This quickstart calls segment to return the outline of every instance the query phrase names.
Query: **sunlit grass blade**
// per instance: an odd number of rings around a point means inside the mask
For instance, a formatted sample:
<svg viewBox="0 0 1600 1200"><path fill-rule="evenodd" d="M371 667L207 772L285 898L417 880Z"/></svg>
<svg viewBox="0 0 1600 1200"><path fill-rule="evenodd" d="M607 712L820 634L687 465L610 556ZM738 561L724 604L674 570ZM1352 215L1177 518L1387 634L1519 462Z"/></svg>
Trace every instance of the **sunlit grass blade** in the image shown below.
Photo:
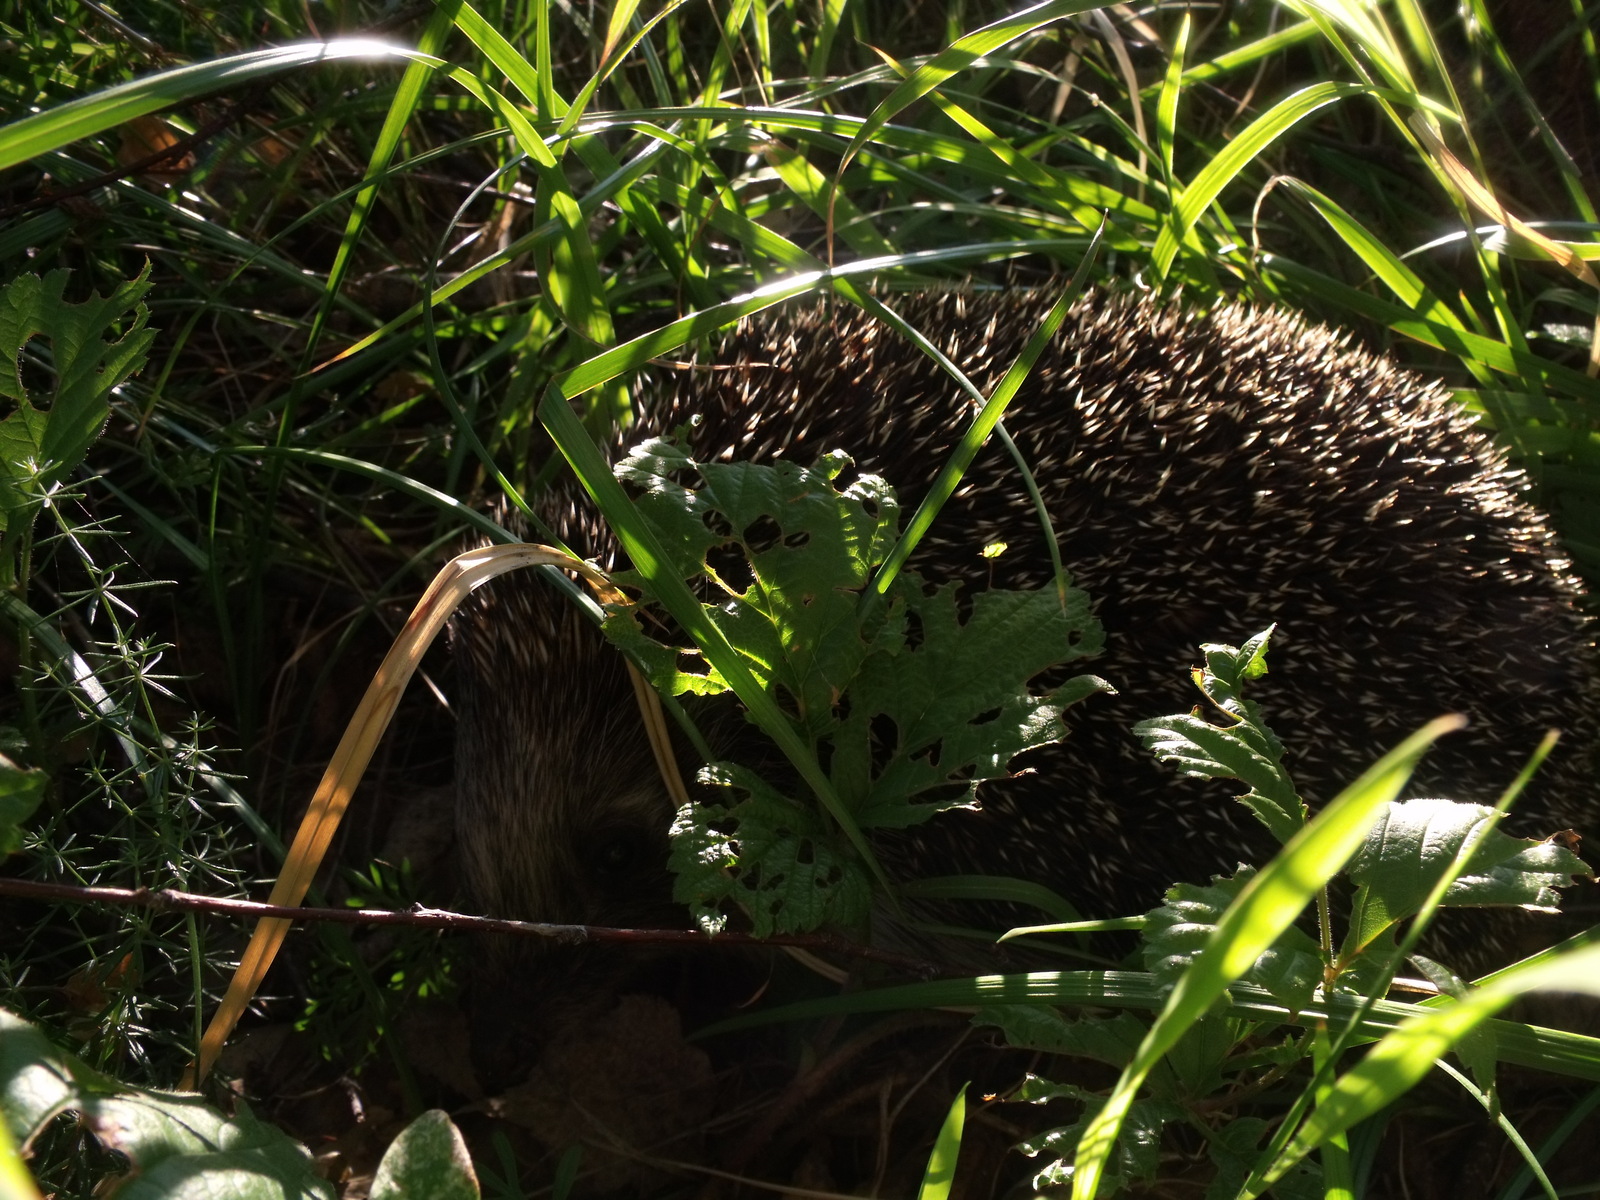
<svg viewBox="0 0 1600 1200"><path fill-rule="evenodd" d="M1072 278L1010 368L988 397L924 496L889 555L872 579L868 589L877 596L883 596L929 529L1002 417L1005 410L1059 330L1071 306L1082 293L1098 255L1100 238L1097 232ZM1043 513L1057 581L1062 578L1059 546L1048 524L1048 515Z"/></svg>
<svg viewBox="0 0 1600 1200"><path fill-rule="evenodd" d="M433 68L444 63L433 53L442 48L445 35L452 26L448 15L442 7L433 14L421 34L418 47L419 58L409 63L398 86L369 158L365 174L367 182L357 194L324 286L324 293L306 342L307 352L314 352L318 339L331 311L334 297L339 294L355 248L376 200L380 178L389 166ZM286 437L294 414L286 407L279 439Z"/></svg>
<svg viewBox="0 0 1600 1200"><path fill-rule="evenodd" d="M1409 308L1353 288L1333 277L1288 259L1266 256L1274 271L1324 299L1365 317L1380 322L1397 333L1508 376L1529 388L1547 386L1594 403L1600 403L1600 386L1582 372L1524 350L1516 349L1490 336L1460 328L1459 318L1450 325L1418 319Z"/></svg>
<svg viewBox="0 0 1600 1200"><path fill-rule="evenodd" d="M968 1085L964 1084L953 1100L933 1146L917 1200L948 1200L954 1181L957 1161L962 1140L966 1110L966 1092Z"/></svg>
<svg viewBox="0 0 1600 1200"><path fill-rule="evenodd" d="M875 228L870 217L837 188L830 190L828 177L810 163L800 151L774 141L765 148L765 159L797 199L824 219L828 218L830 200L835 228L846 245L858 255L879 257L896 253L895 246Z"/></svg>
<svg viewBox="0 0 1600 1200"><path fill-rule="evenodd" d="M896 115L937 86L977 60L1054 21L1103 6L1100 0L1046 0L1039 4L998 20L958 39L934 57L916 68L909 77L876 107L852 139L841 160L840 174L863 145Z"/></svg>
<svg viewBox="0 0 1600 1200"><path fill-rule="evenodd" d="M420 51L367 38L345 38L326 42L300 43L199 63L120 84L0 127L0 171L45 153L151 113L197 98L242 87L298 68L317 64L356 60L405 60L430 68L444 66L442 60Z"/></svg>
<svg viewBox="0 0 1600 1200"><path fill-rule="evenodd" d="M1111 970L1075 970L987 976L891 986L788 1004L727 1019L701 1032L707 1036L787 1022L937 1007L986 1007L996 1005L1039 1004L1158 1012L1168 1000L1168 989L1150 973ZM1316 995L1306 1006L1291 1012L1284 1002L1258 986L1234 982L1215 1010L1229 1019L1310 1028L1332 1023L1341 1028L1359 1020L1352 1045L1367 1045L1397 1028L1426 1006L1379 999L1368 1008L1362 997L1340 993ZM1558 1073L1568 1077L1600 1082L1600 1038L1497 1019L1491 1022L1495 1056L1500 1061Z"/></svg>
<svg viewBox="0 0 1600 1200"><path fill-rule="evenodd" d="M1080 1140L1074 1175L1073 1200L1092 1200L1125 1117L1146 1077L1156 1064L1301 913L1318 890L1339 870L1360 844L1380 809L1398 795L1420 757L1439 737L1465 724L1461 717L1443 717L1429 724L1391 751L1334 799L1285 844L1281 852L1249 881L1219 921L1208 944L1181 977L1119 1082Z"/></svg>
<svg viewBox="0 0 1600 1200"><path fill-rule="evenodd" d="M1245 1196L1256 1197L1301 1159L1329 1139L1385 1107L1412 1087L1461 1039L1519 996L1536 990L1600 995L1600 946L1590 945L1500 973L1492 984L1470 991L1465 998L1435 1008L1410 1020L1376 1044L1355 1068L1344 1074L1295 1135L1277 1162L1247 1185Z"/></svg>
<svg viewBox="0 0 1600 1200"><path fill-rule="evenodd" d="M1176 138L1178 105L1182 89L1184 62L1192 25L1192 13L1185 10L1171 54L1167 71L1158 100L1156 120L1156 133L1163 173L1170 187L1174 184L1174 151Z"/></svg>
<svg viewBox="0 0 1600 1200"><path fill-rule="evenodd" d="M1168 274L1181 245L1188 241L1196 222L1222 191L1246 166L1271 144L1305 118L1328 105L1370 91L1362 85L1328 81L1306 87L1281 101L1259 117L1225 146L1194 178L1176 199L1170 219L1162 229L1152 254L1152 264L1158 275L1164 277Z"/></svg>
<svg viewBox="0 0 1600 1200"><path fill-rule="evenodd" d="M1192 84L1211 80L1271 58L1282 51L1316 37L1319 31L1312 21L1301 21L1241 46L1232 48L1207 61L1187 68L1183 77L1183 83Z"/></svg>

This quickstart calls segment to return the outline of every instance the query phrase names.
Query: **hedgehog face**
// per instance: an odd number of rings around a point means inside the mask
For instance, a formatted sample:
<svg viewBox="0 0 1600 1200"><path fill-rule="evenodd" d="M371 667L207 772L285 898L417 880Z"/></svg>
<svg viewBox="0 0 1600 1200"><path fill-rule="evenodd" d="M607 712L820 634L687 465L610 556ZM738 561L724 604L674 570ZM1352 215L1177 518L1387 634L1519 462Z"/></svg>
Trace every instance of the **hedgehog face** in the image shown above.
<svg viewBox="0 0 1600 1200"><path fill-rule="evenodd" d="M636 927L683 926L682 913L670 904L666 835L674 811L658 776L623 663L578 611L536 578L512 576L488 586L458 621L454 634L463 681L457 756L457 824L464 871L478 905L489 915L549 923Z"/></svg>

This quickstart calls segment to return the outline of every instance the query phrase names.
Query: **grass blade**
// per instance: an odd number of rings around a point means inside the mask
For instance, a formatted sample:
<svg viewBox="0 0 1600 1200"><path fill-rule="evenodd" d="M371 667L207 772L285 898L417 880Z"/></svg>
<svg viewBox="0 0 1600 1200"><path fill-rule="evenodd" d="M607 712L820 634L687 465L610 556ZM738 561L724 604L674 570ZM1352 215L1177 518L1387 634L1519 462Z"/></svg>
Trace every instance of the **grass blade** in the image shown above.
<svg viewBox="0 0 1600 1200"><path fill-rule="evenodd" d="M444 61L424 52L367 38L349 38L325 42L301 43L195 64L120 84L0 127L0 170L31 160L40 155L140 117L200 97L234 89L304 66L336 61L404 59L428 69L442 67Z"/></svg>
<svg viewBox="0 0 1600 1200"><path fill-rule="evenodd" d="M1380 808L1399 794L1417 761L1435 740L1465 723L1459 716L1435 719L1382 758L1290 839L1276 858L1251 879L1219 921L1210 941L1181 978L1118 1084L1080 1140L1074 1176L1073 1200L1092 1200L1125 1117L1144 1080L1157 1063L1298 916L1314 895L1356 850Z"/></svg>
<svg viewBox="0 0 1600 1200"><path fill-rule="evenodd" d="M1293 126L1320 109L1350 96L1369 93L1371 89L1365 85L1329 81L1312 85L1291 95L1260 116L1220 151L1184 190L1175 203L1170 220L1162 230L1152 256L1152 264L1160 277L1167 275L1181 245L1190 239L1191 233L1200 216L1245 166Z"/></svg>

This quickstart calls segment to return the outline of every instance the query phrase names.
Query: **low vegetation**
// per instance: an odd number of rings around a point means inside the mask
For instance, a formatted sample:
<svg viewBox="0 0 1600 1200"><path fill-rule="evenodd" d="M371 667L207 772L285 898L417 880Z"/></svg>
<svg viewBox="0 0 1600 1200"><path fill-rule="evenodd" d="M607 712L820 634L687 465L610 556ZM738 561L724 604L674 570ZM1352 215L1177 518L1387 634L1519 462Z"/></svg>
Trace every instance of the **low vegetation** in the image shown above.
<svg viewBox="0 0 1600 1200"><path fill-rule="evenodd" d="M771 645L803 594L827 590L886 654L884 611L947 603L898 575L911 546L887 493L834 492L826 461L806 486L837 503L734 513L729 506L791 485L764 467L692 465L660 442L619 466L641 502L615 487L590 435L631 414L630 378L653 361L684 359L738 318L813 292L891 310L893 292L968 278L1070 291L1088 282L1155 289L1200 309L1235 297L1301 309L1447 382L1506 444L1590 587L1600 575L1600 283L1593 272L1600 54L1580 8L1546 29L1478 0L1459 9L1328 0L1138 10L1056 0L1018 11L840 1L582 10L543 3L194 7L48 0L0 19L0 339L16 368L0 374L0 647L10 680L0 715L0 882L243 898L293 870L323 906L450 906L448 876L395 833L396 796L431 796L450 779L441 655L422 656L339 841L288 849L316 776L410 607L467 534L514 541L486 512L517 512L568 464L597 495L626 546L680 546L673 570L633 578L693 641L700 669L614 610L611 626L665 692L731 688L790 758L800 796L725 764L729 807L679 815L678 893L705 929L854 932L880 879L857 817L904 824L947 801L950 780L853 752L875 711L894 711L869 654L846 666L857 703L798 738L774 697L806 683ZM1600 988L1593 938L1580 938L1472 986L1429 966L1438 997L1403 1003L1389 988L1435 910L1464 902L1549 907L1583 864L1567 844L1517 842L1493 829L1502 809L1394 799L1441 724L1349 766L1349 789L1308 814L1249 686L1271 655L1265 630L1242 646L1206 645L1194 714L1142 726L1152 751L1200 774L1232 781L1284 849L1228 880L1182 880L1146 914L1084 913L1097 928L1138 928L1143 955L1123 969L904 981L773 1004L705 1031L710 1039L785 1021L796 1063L870 1013L972 1005L985 1038L1016 1048L1002 1100L1038 1105L1039 1119L1001 1119L930 1059L932 1120L909 1134L922 1196L980 1195L999 1178L1055 1195L1361 1196L1386 1136L1462 1097L1507 1149L1495 1185L1507 1198L1594 1183L1600 1164L1572 1135L1600 1103L1600 1040L1502 1020L1504 1006L1532 990ZM119 906L38 893L0 898L0 1191L21 1196L235 1194L522 1195L536 1177L559 1196L592 1182L581 1149L545 1146L540 1176L500 1130L472 1143L430 1106L465 1102L409 1061L397 1030L460 983L461 940L426 928L371 935L309 925L256 999L251 1030L306 1049L304 1074L244 1101L262 1052L241 1048L204 1098L173 1093L247 946L240 920L170 904ZM827 578L794 578L781 544L748 547L765 606L724 621L683 584L705 551L670 536L675 515L713 504L738 528L793 514L805 537L846 545ZM1092 618L1049 593L1036 616L1050 663L1011 662L1008 706L955 694L941 737L987 716L971 761L1001 761L1060 730L1049 714L1098 685L1084 677L1037 695L1025 680L1093 644ZM1565 1075L1588 1091L1514 1112L1497 1063ZM385 1115L324 1111L289 1097L380 1076ZM974 1174L983 1136L1022 1144L1032 1163ZM927 645L944 678L996 657L981 645ZM875 1163L839 1186L890 1187L888 1134ZM1424 1105L1405 1098L1425 1077L1450 1081Z"/></svg>

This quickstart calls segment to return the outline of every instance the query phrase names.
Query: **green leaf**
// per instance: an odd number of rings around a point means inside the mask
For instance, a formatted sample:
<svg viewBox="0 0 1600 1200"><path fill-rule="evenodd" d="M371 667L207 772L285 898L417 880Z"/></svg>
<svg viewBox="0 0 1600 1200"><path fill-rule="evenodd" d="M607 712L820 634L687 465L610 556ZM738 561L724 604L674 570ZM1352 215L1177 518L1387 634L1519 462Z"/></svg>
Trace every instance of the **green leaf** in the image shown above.
<svg viewBox="0 0 1600 1200"><path fill-rule="evenodd" d="M892 543L899 510L891 489L878 478L866 475L840 492L833 484L849 461L843 454L826 456L811 470L783 460L770 467L747 464L695 464L679 446L653 438L632 451L616 468L617 478L645 489L637 505L685 581L708 573L707 554L734 549L753 572L753 582L723 605L706 607L707 616L721 627L765 690L772 691L798 728L814 738L828 731L839 694L872 646L860 636L856 619L861 589ZM684 479L698 476L699 487L690 488Z"/></svg>
<svg viewBox="0 0 1600 1200"><path fill-rule="evenodd" d="M42 770L20 768L0 754L0 857L16 852L21 846L21 826L34 812L41 801L48 778Z"/></svg>
<svg viewBox="0 0 1600 1200"><path fill-rule="evenodd" d="M1080 1101L1084 1106L1083 1120L1047 1131L1018 1143L1017 1149L1031 1157L1048 1154L1053 1160L1036 1173L1032 1182L1035 1191L1070 1186L1075 1176L1074 1159L1083 1136L1104 1104L1106 1098L1072 1084L1059 1084L1029 1074L1012 1099L1036 1104L1063 1099ZM1168 1101L1141 1099L1132 1105L1115 1148L1114 1156L1101 1180L1096 1200L1113 1197L1135 1182L1154 1179L1160 1164L1160 1140L1166 1123L1183 1120L1183 1108Z"/></svg>
<svg viewBox="0 0 1600 1200"><path fill-rule="evenodd" d="M1052 1006L1037 1005L997 1005L982 1010L972 1018L974 1026L998 1026L1010 1046L1058 1055L1092 1059L1120 1069L1129 1063L1147 1031L1147 1024L1126 1013L1100 1018L1068 1018Z"/></svg>
<svg viewBox="0 0 1600 1200"><path fill-rule="evenodd" d="M44 277L23 273L0 291L0 351L9 365L0 372L0 394L16 404L0 425L0 531L13 532L27 520L42 493L78 465L110 415L107 396L142 366L155 331L146 328L148 312L140 301L149 289L149 263L137 279L121 284L106 298L95 294L80 304L62 299L69 272L57 269ZM37 341L31 352L47 361L53 378L47 396L23 380L21 360L25 346ZM122 335L108 338L116 323L131 313L132 320Z"/></svg>
<svg viewBox="0 0 1600 1200"><path fill-rule="evenodd" d="M952 1188L964 1127L967 1085L964 1084L954 1098L932 1149L919 1194L919 1200L948 1200Z"/></svg>
<svg viewBox="0 0 1600 1200"><path fill-rule="evenodd" d="M370 1193L371 1200L406 1200L410 1197L426 1197L430 1200L479 1200L480 1189L464 1139L447 1114L440 1110L430 1110L417 1117L394 1140L384 1154L372 1182Z"/></svg>
<svg viewBox="0 0 1600 1200"><path fill-rule="evenodd" d="M1359 949L1392 924L1417 913L1437 880L1450 867L1466 840L1496 816L1494 808L1442 799L1415 799L1393 802L1380 817L1351 862L1350 874L1359 887L1352 922L1353 949ZM1561 896L1555 889L1591 875L1591 869L1558 839L1517 839L1491 828L1480 837L1461 875L1446 890L1440 905L1450 907L1515 906L1546 913L1559 910Z"/></svg>
<svg viewBox="0 0 1600 1200"><path fill-rule="evenodd" d="M876 767L857 817L864 828L909 825L971 797L980 781L1004 776L1012 756L1063 739L1062 709L1109 686L1095 676L1078 676L1049 693L1030 692L1027 682L1046 669L1099 651L1102 629L1090 612L1088 594L1069 587L1061 597L1053 587L1030 592L991 590L974 595L970 614L962 622L957 607L959 585L949 585L926 595L915 573L905 572L903 586L891 591L905 622L920 627L921 641L913 648L883 649L863 661L858 679L848 687L849 713L839 726L834 768L840 795L850 798L860 786L840 777L845 767L869 758L874 717L887 715L894 723L898 738L881 767ZM932 803L907 805L908 799L955 782L965 782L965 797L947 797Z"/></svg>
<svg viewBox="0 0 1600 1200"><path fill-rule="evenodd" d="M127 1156L133 1170L114 1191L119 1200L198 1200L223 1195L251 1200L282 1200L286 1197L332 1200L333 1188L315 1175L308 1152L274 1127L258 1121L242 1102L232 1119L213 1109L199 1095L130 1088L90 1069L75 1058L56 1049L37 1029L13 1014L0 1009L0 1108L13 1141L24 1148L54 1117L69 1109L79 1112L86 1126L102 1144Z"/></svg>
<svg viewBox="0 0 1600 1200"><path fill-rule="evenodd" d="M672 843L669 862L676 875L674 894L706 932L719 932L724 924L723 905L732 900L749 913L756 936L804 931L826 926L856 929L864 924L870 907L871 877L862 863L833 839L815 811L784 796L754 773L733 764L719 763L703 769L700 781L743 791L747 797L729 807L690 805L680 809L671 829Z"/></svg>
<svg viewBox="0 0 1600 1200"><path fill-rule="evenodd" d="M1186 776L1201 778L1235 778L1249 785L1249 790L1238 798L1283 843L1304 825L1306 809L1282 763L1284 747L1265 723L1255 702L1244 699L1244 685L1267 671L1266 654L1272 631L1271 627L1245 642L1239 649L1219 644L1202 645L1207 665L1197 673L1196 683L1204 696L1227 720L1224 726L1215 725L1194 714L1181 714L1139 722L1133 729L1157 758L1173 764Z"/></svg>
<svg viewBox="0 0 1600 1200"><path fill-rule="evenodd" d="M1149 912L1142 935L1145 966L1162 981L1174 984L1210 941L1222 916L1256 872L1247 866L1230 878L1214 877L1211 886L1179 884L1166 891L1165 904ZM1262 987L1296 1013L1306 1008L1323 976L1323 959L1314 940L1291 925L1239 978Z"/></svg>
<svg viewBox="0 0 1600 1200"><path fill-rule="evenodd" d="M1356 780L1290 839L1281 852L1247 884L1219 922L1212 938L1179 980L1132 1064L1127 1068L1105 1106L1084 1136L1073 1181L1073 1200L1091 1200L1116 1140L1118 1129L1146 1076L1179 1039L1293 922L1315 893L1355 852L1376 815L1403 787L1418 759L1437 738L1461 726L1461 718L1440 718L1407 739Z"/></svg>
<svg viewBox="0 0 1600 1200"><path fill-rule="evenodd" d="M1464 999L1448 1002L1419 1014L1383 1038L1354 1068L1342 1076L1298 1131L1276 1163L1252 1184L1260 1184L1240 1195L1257 1195L1307 1154L1396 1100L1433 1068L1433 1063L1512 1000L1530 991L1564 991L1600 996L1600 945L1589 944L1499 973L1491 984L1471 991Z"/></svg>
<svg viewBox="0 0 1600 1200"><path fill-rule="evenodd" d="M911 572L891 588L886 606L864 603L866 583L895 542L899 509L891 488L873 475L837 486L850 459L835 452L808 469L793 464L697 463L687 451L661 438L636 447L616 468L617 479L642 490L632 510L661 552L674 583L706 578L719 603L701 603L698 617L717 631L796 737L810 747L833 742L828 780L858 829L905 827L970 800L979 782L1003 775L1014 756L1065 736L1060 710L1107 685L1086 675L1037 694L1027 685L1038 673L1098 650L1102 636L1085 594L1065 584L1032 592L989 591L977 595L963 620L956 586L927 591ZM801 930L805 919L856 914L854 895L842 906L831 890L850 855L842 845L829 853L830 871L795 892L828 829L796 814L794 802L737 779L752 798L735 807L685 811L678 825L680 887L701 920L715 926L723 899L750 901L751 877L761 882L759 928ZM726 670L709 661L701 674L678 649L651 644L631 613L618 612L606 627L640 661L654 684L672 693L720 691L730 683ZM659 595L660 581L624 572L617 579ZM736 858L749 877L733 887L722 873Z"/></svg>

